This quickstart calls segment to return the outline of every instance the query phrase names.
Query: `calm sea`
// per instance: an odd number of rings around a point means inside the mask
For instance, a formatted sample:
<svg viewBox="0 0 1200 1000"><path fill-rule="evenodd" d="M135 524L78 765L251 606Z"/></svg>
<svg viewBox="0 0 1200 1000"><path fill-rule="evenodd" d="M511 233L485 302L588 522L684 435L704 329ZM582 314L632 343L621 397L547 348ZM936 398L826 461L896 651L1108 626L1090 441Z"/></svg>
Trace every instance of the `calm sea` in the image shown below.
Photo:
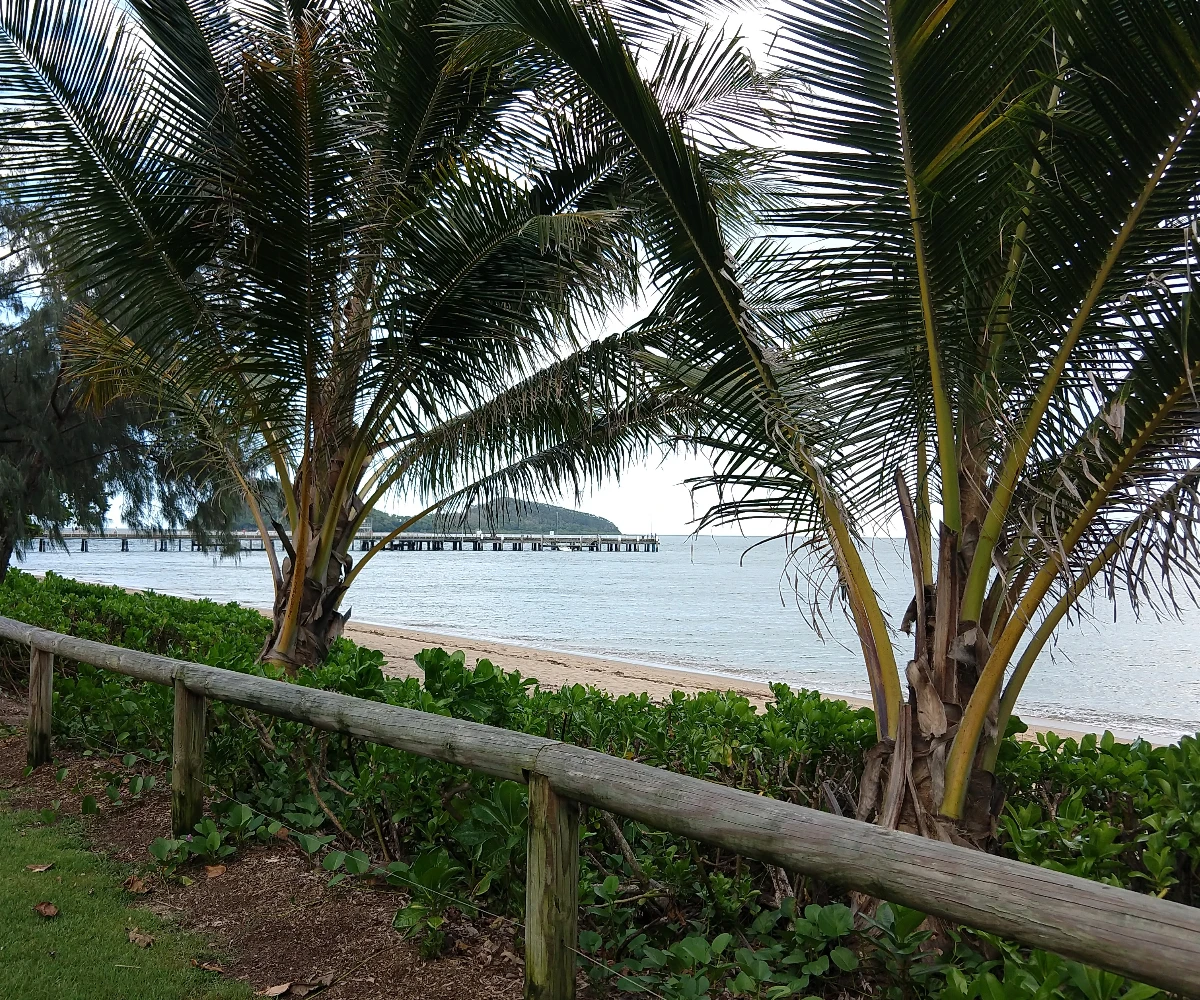
<svg viewBox="0 0 1200 1000"><path fill-rule="evenodd" d="M733 537L664 537L658 553L524 552L390 552L379 555L364 569L348 597L356 620L717 673L762 682L779 681L828 693L865 697L868 691L854 632L837 609L826 609L822 637L809 626L807 591L797 594L786 574L783 544L775 542L747 551L752 541ZM1200 611L1189 610L1179 619L1136 618L1127 606L1096 605L1094 618L1062 629L1056 648L1046 650L1026 685L1017 711L1026 719L1164 740L1200 731ZM267 607L271 600L269 572L262 552L226 560L200 553L154 552L149 542L130 542L131 552L121 553L117 540L92 540L89 552L30 553L21 568L182 595ZM880 539L875 546L875 580L885 607L897 622L911 596L911 582L896 542ZM907 638L899 635L896 654L903 663L911 653Z"/></svg>

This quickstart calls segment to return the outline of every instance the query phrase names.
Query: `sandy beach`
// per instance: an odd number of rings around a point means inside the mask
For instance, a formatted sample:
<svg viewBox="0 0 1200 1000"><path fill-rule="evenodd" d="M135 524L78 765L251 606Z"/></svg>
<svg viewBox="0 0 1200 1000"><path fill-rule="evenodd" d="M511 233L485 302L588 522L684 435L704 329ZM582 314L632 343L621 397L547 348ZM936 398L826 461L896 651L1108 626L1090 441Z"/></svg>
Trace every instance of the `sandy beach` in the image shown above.
<svg viewBox="0 0 1200 1000"><path fill-rule="evenodd" d="M398 677L422 677L413 656L425 648L441 647L449 651L463 650L469 667L484 657L503 669L520 671L523 676L536 678L544 688L557 688L570 684L590 685L614 695L648 693L653 700L666 700L675 689L690 694L713 690L738 692L760 708L772 697L768 685L725 676L526 646L353 621L347 623L344 635L357 644L381 651L387 660L385 672ZM1025 739L1034 739L1038 733L1052 731L1062 737L1080 738L1085 732L1040 719L1036 725L1026 720L1030 727ZM827 698L845 701L853 707L869 707L869 701L832 693L823 693Z"/></svg>
<svg viewBox="0 0 1200 1000"><path fill-rule="evenodd" d="M667 699L675 689L690 694L711 690L735 691L761 707L772 695L767 685L719 675L648 665L584 654L555 651L509 643L475 639L352 620L345 625L344 636L357 644L382 652L386 660L385 672L396 677L422 677L413 659L423 649L440 647L450 651L463 650L468 666L474 666L476 660L486 658L502 669L520 671L523 676L536 678L543 687L554 689L570 684L591 685L614 695L647 693L655 700ZM869 707L869 702L861 699L830 695L857 707ZM128 594L143 593L144 588L122 587ZM260 606L256 609L265 616L271 616L271 609ZM103 585L104 581L81 579Z"/></svg>
<svg viewBox="0 0 1200 1000"><path fill-rule="evenodd" d="M396 677L422 677L422 673L413 660L422 649L440 647L450 651L463 650L468 666L485 657L501 669L520 671L523 676L536 678L543 687L554 689L570 684L590 685L614 695L647 693L654 701L666 700L675 689L689 695L705 691L734 691L761 708L771 697L770 688L765 684L714 674L631 662L624 660L458 636L350 620L343 632L354 643L382 652L386 661L385 672ZM1051 731L1063 737L1081 738L1086 732L1048 720L1026 721L1030 728L1024 739L1035 739L1037 733ZM853 707L871 707L868 701L831 692L821 692L827 699L844 701ZM143 593L141 588L123 587L129 593ZM269 617L270 608L258 607L259 612Z"/></svg>
<svg viewBox="0 0 1200 1000"><path fill-rule="evenodd" d="M503 669L520 671L522 675L534 677L546 688L556 688L571 684L591 685L615 695L648 693L655 700L667 699L674 689L690 694L708 690L734 691L761 706L771 697L768 685L718 675L639 664L608 658L538 648L351 621L346 627L345 636L360 645L380 650L388 661L388 673L403 677L422 675L413 660L414 655L426 648L441 647L450 651L463 650L468 666L485 657ZM867 705L865 701L846 698L855 707Z"/></svg>

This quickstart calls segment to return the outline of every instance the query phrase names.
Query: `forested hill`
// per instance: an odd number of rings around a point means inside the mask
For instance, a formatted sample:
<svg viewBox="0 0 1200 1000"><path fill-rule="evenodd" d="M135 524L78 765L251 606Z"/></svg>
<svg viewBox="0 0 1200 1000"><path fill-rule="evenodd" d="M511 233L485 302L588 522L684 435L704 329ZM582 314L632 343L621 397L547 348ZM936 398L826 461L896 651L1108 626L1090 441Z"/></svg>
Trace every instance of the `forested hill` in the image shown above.
<svg viewBox="0 0 1200 1000"><path fill-rule="evenodd" d="M501 499L488 507L480 506L472 507L465 522L454 521L449 522L429 514L409 530L418 531L458 531L493 530L504 532L579 534L619 534L620 530L612 521L594 515L549 504L533 503L521 503L519 516L515 502ZM404 516L376 510L367 519L374 531L391 531L404 520Z"/></svg>

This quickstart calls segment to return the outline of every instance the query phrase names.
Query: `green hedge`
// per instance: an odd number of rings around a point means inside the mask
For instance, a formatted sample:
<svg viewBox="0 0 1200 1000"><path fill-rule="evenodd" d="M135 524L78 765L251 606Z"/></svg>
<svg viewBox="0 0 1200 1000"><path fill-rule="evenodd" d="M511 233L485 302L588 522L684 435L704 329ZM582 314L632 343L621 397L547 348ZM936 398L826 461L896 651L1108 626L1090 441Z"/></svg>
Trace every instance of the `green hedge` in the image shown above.
<svg viewBox="0 0 1200 1000"><path fill-rule="evenodd" d="M854 923L838 892L807 879L799 879L797 899L780 906L763 866L624 821L621 831L638 864L636 870L594 809L585 817L582 847L583 946L593 976L619 991L649 990L670 997L839 995L852 988L899 996L1089 998L1153 995L1079 965L962 932L938 961L929 956L918 913L884 905L873 921ZM525 790L451 766L218 704L210 713L206 763L215 813L192 843L158 842L154 853L172 867L195 855L219 856L244 839L288 831L339 880L374 872L405 888L413 902L397 914L398 926L411 927L433 954L445 943L447 910L519 916L523 905ZM550 737L818 808L826 808L830 793L851 810L863 753L875 739L872 713L777 684L765 711L732 693L675 694L663 703L576 686L553 691L482 660L470 670L461 654L429 649L418 656L425 682L386 678L381 654L340 639L324 666L300 672L297 683ZM1200 745L1191 737L1170 748L1118 744L1108 737L1006 744L999 764L1010 795L998 849L1027 861L1193 904L1200 865ZM276 675L255 661L269 630L265 618L248 609L81 584L49 574L43 582L13 570L0 591L0 614L59 631L244 671ZM171 693L88 667L66 665L55 680L55 737L94 751L162 759L170 745ZM109 795L130 794L119 782Z"/></svg>

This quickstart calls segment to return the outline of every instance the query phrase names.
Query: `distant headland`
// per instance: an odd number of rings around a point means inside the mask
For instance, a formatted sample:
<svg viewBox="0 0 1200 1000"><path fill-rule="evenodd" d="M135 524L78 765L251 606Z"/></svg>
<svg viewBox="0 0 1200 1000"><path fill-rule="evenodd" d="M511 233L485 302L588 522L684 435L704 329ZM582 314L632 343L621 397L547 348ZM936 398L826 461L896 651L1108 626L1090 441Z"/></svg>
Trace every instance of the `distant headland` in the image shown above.
<svg viewBox="0 0 1200 1000"><path fill-rule="evenodd" d="M620 534L620 529L610 520L580 511L543 503L516 501L510 498L502 498L488 504L472 506L464 519L457 516L450 519L436 514L427 515L409 529L415 532L429 532L449 530L480 530L515 533ZM365 521L374 531L391 532L404 521L407 515L393 514L376 509Z"/></svg>

